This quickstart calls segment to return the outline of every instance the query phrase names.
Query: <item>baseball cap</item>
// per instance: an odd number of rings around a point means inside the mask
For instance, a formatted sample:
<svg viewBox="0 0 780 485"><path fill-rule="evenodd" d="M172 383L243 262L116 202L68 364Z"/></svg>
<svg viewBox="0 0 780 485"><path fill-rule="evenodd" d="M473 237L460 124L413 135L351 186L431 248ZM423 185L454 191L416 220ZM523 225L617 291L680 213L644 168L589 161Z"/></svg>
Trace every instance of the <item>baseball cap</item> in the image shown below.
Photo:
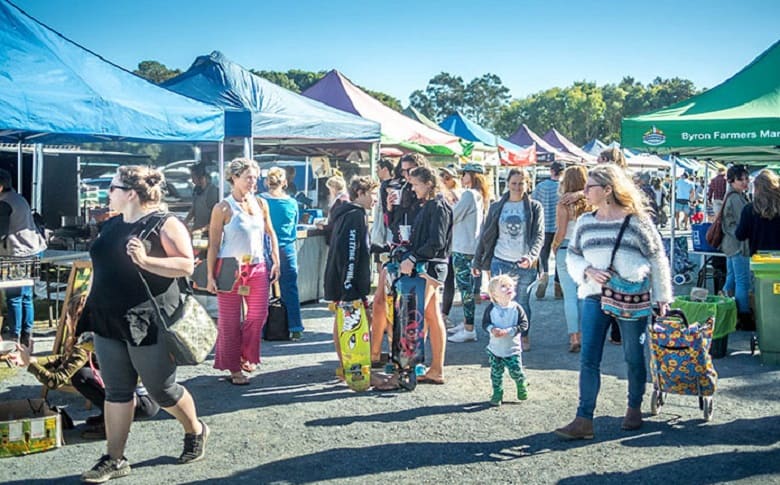
<svg viewBox="0 0 780 485"><path fill-rule="evenodd" d="M459 172L470 172L482 174L484 173L484 169L482 165L475 163L468 163L464 165L463 165Z"/></svg>
<svg viewBox="0 0 780 485"><path fill-rule="evenodd" d="M454 168L446 167L441 167L438 169L440 174L445 174L451 177L456 177L456 172L452 169Z"/></svg>

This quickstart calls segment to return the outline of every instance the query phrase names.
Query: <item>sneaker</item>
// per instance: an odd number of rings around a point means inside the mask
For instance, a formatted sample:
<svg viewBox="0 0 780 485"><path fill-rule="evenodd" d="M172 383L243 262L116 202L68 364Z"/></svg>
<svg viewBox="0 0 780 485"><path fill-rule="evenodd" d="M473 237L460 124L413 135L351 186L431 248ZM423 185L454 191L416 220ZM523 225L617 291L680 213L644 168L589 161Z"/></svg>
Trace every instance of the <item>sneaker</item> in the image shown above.
<svg viewBox="0 0 780 485"><path fill-rule="evenodd" d="M478 341L476 330L468 331L464 329L448 337L447 341L451 342L460 343L470 341Z"/></svg>
<svg viewBox="0 0 780 485"><path fill-rule="evenodd" d="M501 406L503 399L503 391L494 390L489 402L490 406Z"/></svg>
<svg viewBox="0 0 780 485"><path fill-rule="evenodd" d="M451 334L456 334L464 330L465 330L465 324L462 322L448 329L447 328L447 332Z"/></svg>
<svg viewBox="0 0 780 485"><path fill-rule="evenodd" d="M525 382L522 381L517 383L517 398L522 401L528 399L528 391L527 386Z"/></svg>
<svg viewBox="0 0 780 485"><path fill-rule="evenodd" d="M132 468L124 456L118 459L113 459L107 454L102 456L96 465L81 475L81 481L85 483L103 483L112 479L126 476L130 474Z"/></svg>
<svg viewBox="0 0 780 485"><path fill-rule="evenodd" d="M203 428L201 434L197 435L193 434L185 433L184 442L184 449L178 460L178 464L185 464L194 462L202 459L205 455L205 447L210 431L209 427L201 420L199 420Z"/></svg>
<svg viewBox="0 0 780 485"><path fill-rule="evenodd" d="M290 339L293 341L298 341L302 339L303 333L302 331L294 331L290 333Z"/></svg>

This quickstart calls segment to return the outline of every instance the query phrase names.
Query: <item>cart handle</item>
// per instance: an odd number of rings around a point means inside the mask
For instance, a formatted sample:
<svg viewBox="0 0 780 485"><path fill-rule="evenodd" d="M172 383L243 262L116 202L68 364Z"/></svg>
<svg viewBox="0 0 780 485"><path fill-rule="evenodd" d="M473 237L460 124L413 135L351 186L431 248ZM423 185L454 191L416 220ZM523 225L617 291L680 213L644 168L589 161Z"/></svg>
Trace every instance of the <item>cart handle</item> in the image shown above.
<svg viewBox="0 0 780 485"><path fill-rule="evenodd" d="M681 319L684 326L687 328L689 324L686 317L684 312L679 309L669 309L667 312L665 317L676 317ZM654 317L653 322L655 324L656 319L661 318L658 314L655 308L653 312Z"/></svg>

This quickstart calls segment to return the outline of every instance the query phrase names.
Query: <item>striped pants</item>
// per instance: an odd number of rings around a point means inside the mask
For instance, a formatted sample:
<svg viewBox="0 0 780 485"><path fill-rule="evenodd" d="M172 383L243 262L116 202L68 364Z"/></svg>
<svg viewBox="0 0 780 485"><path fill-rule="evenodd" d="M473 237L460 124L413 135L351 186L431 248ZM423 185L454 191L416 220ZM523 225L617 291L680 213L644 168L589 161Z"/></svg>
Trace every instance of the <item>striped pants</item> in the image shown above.
<svg viewBox="0 0 780 485"><path fill-rule="evenodd" d="M240 267L241 275L232 292L218 292L218 334L216 343L215 368L221 370L228 370L235 373L240 371L242 360L252 364L260 363L260 350L262 330L268 315L269 281L265 263ZM238 294L238 286L249 286L249 293L246 297ZM246 305L246 312L242 322L242 305Z"/></svg>

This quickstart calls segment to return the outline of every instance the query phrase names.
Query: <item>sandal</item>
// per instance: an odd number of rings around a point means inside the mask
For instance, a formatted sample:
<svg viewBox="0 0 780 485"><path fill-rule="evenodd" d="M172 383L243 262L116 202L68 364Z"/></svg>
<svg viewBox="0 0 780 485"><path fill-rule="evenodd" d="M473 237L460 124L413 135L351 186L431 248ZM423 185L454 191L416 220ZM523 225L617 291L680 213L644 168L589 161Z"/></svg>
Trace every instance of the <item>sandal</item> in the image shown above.
<svg viewBox="0 0 780 485"><path fill-rule="evenodd" d="M258 365L245 361L241 363L241 369L247 373L251 373L255 371Z"/></svg>
<svg viewBox="0 0 780 485"><path fill-rule="evenodd" d="M438 378L434 378L429 376L426 374L417 377L417 383L424 384L442 385L446 383L443 377Z"/></svg>

